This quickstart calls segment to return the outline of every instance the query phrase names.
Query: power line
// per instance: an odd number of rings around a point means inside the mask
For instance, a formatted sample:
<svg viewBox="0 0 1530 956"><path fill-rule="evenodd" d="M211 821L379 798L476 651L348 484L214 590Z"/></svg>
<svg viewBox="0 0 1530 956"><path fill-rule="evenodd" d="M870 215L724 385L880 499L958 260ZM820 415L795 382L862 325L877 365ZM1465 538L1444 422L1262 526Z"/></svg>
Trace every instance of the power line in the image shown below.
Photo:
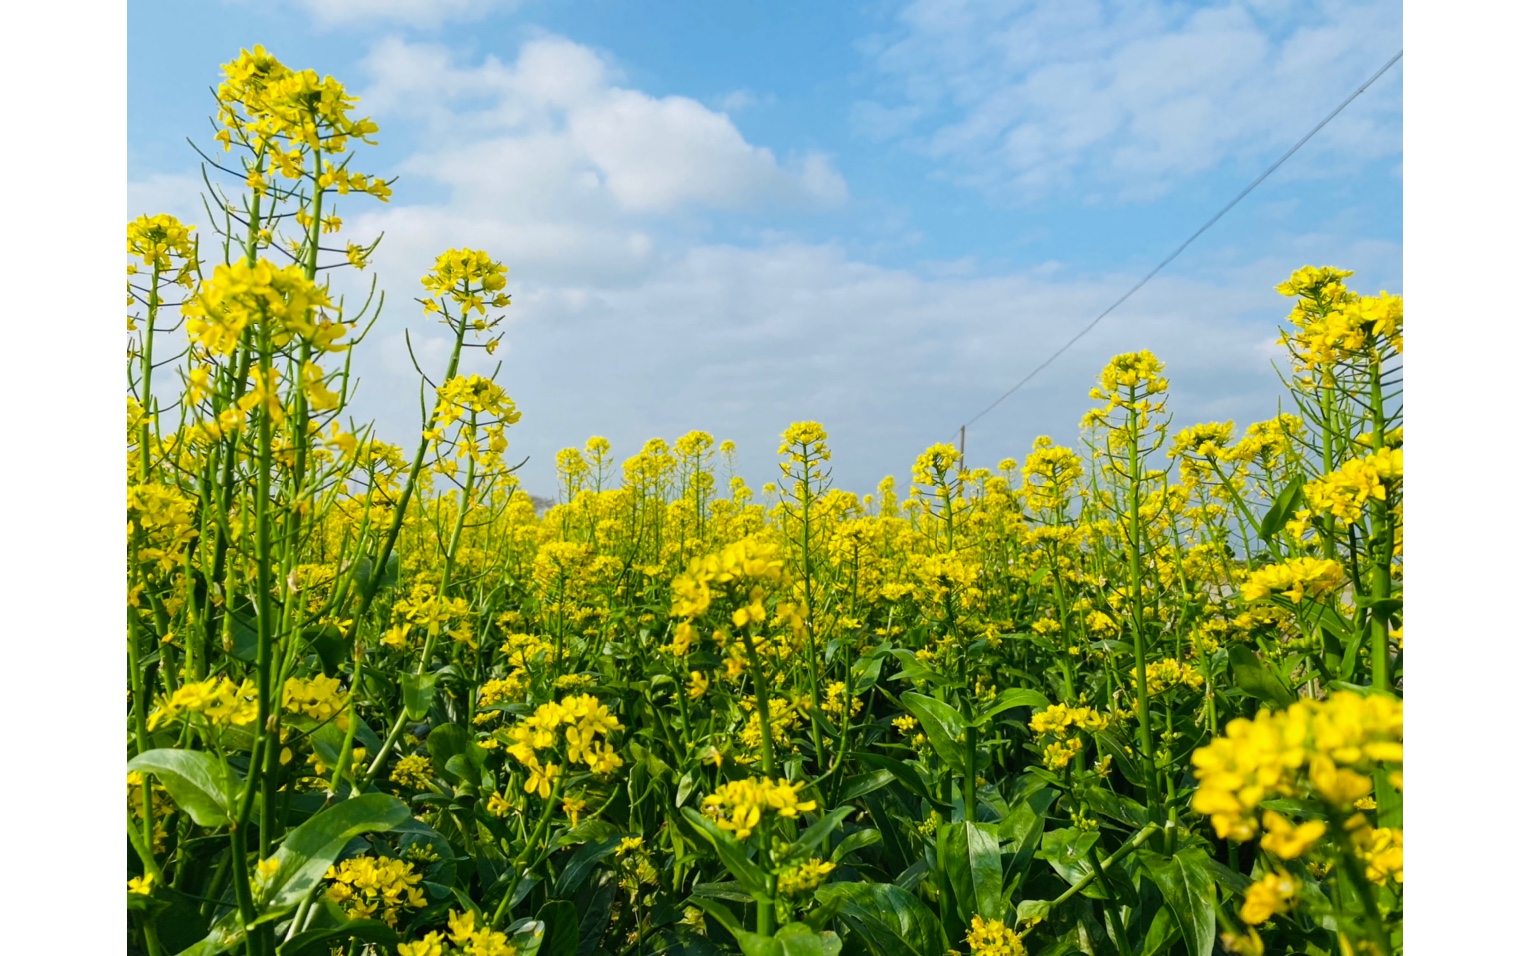
<svg viewBox="0 0 1530 956"><path fill-rule="evenodd" d="M1096 317L1054 353L988 406L961 426L958 433L987 414L1031 380L1075 344L1107 316L1129 298L1176 258L1190 245L1273 173L1352 102L1402 58L1403 54L1401 50L1386 63L1280 157L1131 288Z"/></svg>

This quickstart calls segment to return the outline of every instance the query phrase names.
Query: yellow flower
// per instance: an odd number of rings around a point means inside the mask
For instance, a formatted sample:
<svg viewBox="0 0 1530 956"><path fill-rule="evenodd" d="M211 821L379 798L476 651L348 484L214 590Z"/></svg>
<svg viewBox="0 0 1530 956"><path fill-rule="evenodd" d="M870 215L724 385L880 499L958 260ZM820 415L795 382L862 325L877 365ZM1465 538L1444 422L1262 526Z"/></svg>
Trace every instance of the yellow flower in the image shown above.
<svg viewBox="0 0 1530 956"><path fill-rule="evenodd" d="M1240 910L1240 918L1251 926L1263 924L1276 915L1289 912L1290 902L1298 893L1298 884L1285 870L1277 870L1267 874L1258 882L1250 886L1245 892L1245 900Z"/></svg>
<svg viewBox="0 0 1530 956"><path fill-rule="evenodd" d="M154 878L152 874L145 874L145 875L133 878L129 880L127 889L130 894L143 895L151 895L154 884Z"/></svg>
<svg viewBox="0 0 1530 956"><path fill-rule="evenodd" d="M1323 836L1327 828L1325 822L1314 820L1295 826L1274 810L1266 810L1262 820L1265 833L1261 840L1261 847L1284 860L1290 860L1302 855Z"/></svg>
<svg viewBox="0 0 1530 956"><path fill-rule="evenodd" d="M810 892L822 884L825 878L835 870L837 864L814 857L788 868L778 875L777 892L787 896L799 895Z"/></svg>
<svg viewBox="0 0 1530 956"><path fill-rule="evenodd" d="M1348 808L1371 791L1371 772L1378 766L1396 765L1399 776L1402 759L1402 702L1381 693L1363 697L1350 691L1337 691L1321 702L1303 698L1277 714L1262 708L1253 720L1238 718L1228 724L1222 736L1193 752L1191 760L1199 785L1191 801L1192 809L1209 817L1219 838L1249 841L1259 832L1253 811L1270 796L1297 798L1313 796L1336 809Z"/></svg>
<svg viewBox="0 0 1530 956"><path fill-rule="evenodd" d="M1333 560L1307 557L1299 557L1280 564L1267 566L1252 572L1240 588L1244 600L1250 602L1267 598L1271 593L1279 592L1294 602L1299 602L1305 597L1315 597L1341 587L1347 579L1342 565Z"/></svg>
<svg viewBox="0 0 1530 956"><path fill-rule="evenodd" d="M715 821L720 828L730 831L740 840L746 839L759 824L763 813L770 812L785 818L792 818L803 812L809 812L817 808L816 802L798 800L798 793L803 783L793 784L784 778L772 783L768 778L749 778L727 782L703 799L702 812Z"/></svg>
<svg viewBox="0 0 1530 956"><path fill-rule="evenodd" d="M1025 956L1026 951L1023 942L1018 933L1004 925L1001 920L989 920L979 915L975 915L966 938L972 956Z"/></svg>
<svg viewBox="0 0 1530 956"><path fill-rule="evenodd" d="M535 792L542 798L547 800L550 796L552 788L562 773L562 766L554 764L542 765L534 756L527 765L528 776L523 786L524 791L529 794Z"/></svg>

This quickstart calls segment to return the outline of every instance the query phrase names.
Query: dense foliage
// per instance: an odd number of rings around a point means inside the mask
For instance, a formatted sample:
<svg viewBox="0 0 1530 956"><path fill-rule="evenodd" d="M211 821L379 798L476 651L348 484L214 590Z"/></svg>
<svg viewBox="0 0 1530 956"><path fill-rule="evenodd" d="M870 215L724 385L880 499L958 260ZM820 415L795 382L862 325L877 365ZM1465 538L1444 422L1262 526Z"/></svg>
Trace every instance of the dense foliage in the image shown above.
<svg viewBox="0 0 1530 956"><path fill-rule="evenodd" d="M683 956L912 956L1400 952L1402 919L1401 299L1352 294L1341 270L1303 267L1278 289L1296 302L1284 331L1293 411L1247 427L1212 422L1170 433L1163 365L1148 351L1117 356L1095 382L1078 452L1043 437L990 471L937 444L916 460L904 495L891 477L864 499L831 485L828 435L812 421L785 429L779 482L754 490L732 471L733 446L700 432L650 443L620 463L602 438L559 454L560 501L540 514L506 462L517 407L496 380L459 371L471 348L494 352L508 299L505 267L480 250L447 250L423 278L424 321L444 325L454 346L444 369L423 369L421 435L401 449L350 423L350 352L377 312L338 299L323 278L330 265L365 267L375 244L326 247L348 202L389 199L389 183L352 169L375 127L335 79L288 69L258 47L226 65L207 168L215 254L169 215L129 223L128 688L129 946L148 953Z"/></svg>

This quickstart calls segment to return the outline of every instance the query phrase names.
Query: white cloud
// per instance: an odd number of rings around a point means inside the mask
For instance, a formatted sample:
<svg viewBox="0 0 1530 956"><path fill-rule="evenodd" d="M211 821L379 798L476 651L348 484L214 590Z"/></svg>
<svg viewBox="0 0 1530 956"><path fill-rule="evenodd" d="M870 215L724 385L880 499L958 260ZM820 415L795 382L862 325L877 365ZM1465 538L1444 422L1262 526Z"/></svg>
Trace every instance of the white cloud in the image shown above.
<svg viewBox="0 0 1530 956"><path fill-rule="evenodd" d="M1064 190L1114 198L1148 199L1229 159L1258 167L1285 149L1401 47L1401 4L1394 0L1376 2L1240 3L1185 7L1110 2L1034 3L1009 0L915 0L900 11L895 30L862 43L882 85L882 94L856 105L852 118L866 136L899 141L939 161L944 174L1009 199L1034 200ZM1400 154L1401 103L1395 74L1361 97L1307 149L1307 169L1322 170Z"/></svg>
<svg viewBox="0 0 1530 956"><path fill-rule="evenodd" d="M592 50L562 38L546 37L525 43L512 63L490 56L477 65L459 66L444 47L389 40L377 45L363 64L374 80L365 97L370 109L381 115L413 116L424 121L441 148L416 155L410 168L438 180L477 204L486 202L574 211L584 218L671 213L691 206L733 210L783 202L809 208L837 205L845 200L846 185L827 156L813 153L782 163L770 149L748 143L726 115L688 97L657 97L618 85L621 76Z"/></svg>
<svg viewBox="0 0 1530 956"><path fill-rule="evenodd" d="M399 23L417 27L435 27L447 22L459 22L479 19L494 11L511 10L519 5L519 0L291 0L305 11L322 27L350 26L358 24Z"/></svg>
<svg viewBox="0 0 1530 956"><path fill-rule="evenodd" d="M1051 266L1009 275L926 275L857 261L838 246L781 242L757 248L702 244L654 258L649 268L621 283L546 279L508 254L514 296L502 379L526 415L512 437L517 454L533 456L524 479L534 491L552 487L552 455L599 433L629 456L649 437L673 438L695 427L739 441L744 474L754 483L772 479L777 436L793 420L820 420L829 429L838 485L865 493L887 472L905 483L908 465L1050 355L1137 277L1129 274L1083 274ZM969 430L968 447L975 465L1024 454L1037 433L1074 444L1092 379L1111 354L1149 347L1167 362L1176 427L1232 417L1242 425L1275 414L1280 393L1274 332L1289 305L1271 289L1293 266L1283 258L1229 267L1212 278L1160 277L1127 303L1031 383ZM428 329L416 308L386 314L374 352L356 363L370 379L362 392L362 408L379 416L386 435L411 435L419 412L413 372L396 356L391 371L380 366L403 326ZM1325 235L1294 238L1300 260L1331 261L1360 269L1356 287L1373 291L1378 271L1396 261L1396 246L1363 247ZM422 269L385 273L389 288L407 286Z"/></svg>

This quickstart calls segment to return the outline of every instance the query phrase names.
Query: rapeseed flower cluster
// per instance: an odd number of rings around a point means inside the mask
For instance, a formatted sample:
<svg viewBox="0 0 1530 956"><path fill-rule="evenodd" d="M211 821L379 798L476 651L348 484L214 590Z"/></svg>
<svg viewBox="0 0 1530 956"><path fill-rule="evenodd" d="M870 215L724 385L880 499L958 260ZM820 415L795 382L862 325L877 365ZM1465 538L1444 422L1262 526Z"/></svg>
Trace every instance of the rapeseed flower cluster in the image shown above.
<svg viewBox="0 0 1530 956"><path fill-rule="evenodd" d="M1023 942L1019 934L1005 925L1001 920L990 920L975 914L965 940L968 945L971 956L1025 956L1026 950Z"/></svg>
<svg viewBox="0 0 1530 956"><path fill-rule="evenodd" d="M1304 495L1314 513L1331 516L1343 526L1359 521L1369 501L1387 501L1388 488L1402 480L1402 449L1385 449L1375 454L1348 461L1336 471L1318 478L1305 486Z"/></svg>
<svg viewBox="0 0 1530 956"><path fill-rule="evenodd" d="M297 263L281 267L261 258L252 264L243 260L217 266L211 278L203 282L195 296L182 305L188 336L212 356L231 355L247 329L260 327L269 332L273 346L283 349L296 340L320 351L342 351L341 340L350 327L329 317L325 311L333 306L327 291L314 283Z"/></svg>
<svg viewBox="0 0 1530 956"><path fill-rule="evenodd" d="M730 832L739 840L747 839L767 813L784 818L796 818L800 813L811 812L817 808L816 801L799 799L799 793L804 784L790 782L783 778L773 782L766 778L749 778L727 782L702 800L703 813L722 829Z"/></svg>
<svg viewBox="0 0 1530 956"><path fill-rule="evenodd" d="M1261 709L1254 720L1239 718L1230 722L1221 736L1191 756L1199 786L1192 799L1192 809L1209 817L1218 836L1247 842L1259 832L1255 809L1269 797L1316 798L1332 810L1345 810L1372 791L1370 773L1375 767L1393 768L1394 785L1400 789L1402 754L1402 702L1385 695L1362 696L1341 690L1321 702L1304 698L1280 713Z"/></svg>
<svg viewBox="0 0 1530 956"><path fill-rule="evenodd" d="M330 881L325 893L328 899L344 908L348 919L379 919L391 926L395 925L402 910L423 908L428 902L418 886L424 876L415 871L411 863L395 858L383 858L367 855L345 860L325 871L325 879Z"/></svg>
<svg viewBox="0 0 1530 956"><path fill-rule="evenodd" d="M1299 557L1282 563L1263 567L1251 573L1241 586L1242 597L1247 602L1263 600L1276 592L1295 603L1299 603L1305 598L1315 598L1343 586L1348 579L1344 569L1337 561L1323 558Z"/></svg>
<svg viewBox="0 0 1530 956"><path fill-rule="evenodd" d="M783 577L784 561L773 543L754 537L747 537L728 545L718 552L693 559L685 572L674 579L672 589L675 597L671 610L671 616L693 618L705 613L719 593L718 587L740 587L747 583L756 585L749 593L749 604L736 610L743 613L743 620L735 613L735 627L750 622L763 622L765 618L763 585L776 583Z"/></svg>
<svg viewBox="0 0 1530 956"><path fill-rule="evenodd" d="M200 715L216 728L245 727L254 723L258 715L257 691L253 681L247 680L237 684L225 677L214 677L206 680L182 684L148 716L148 726L150 730L189 714Z"/></svg>
<svg viewBox="0 0 1530 956"><path fill-rule="evenodd" d="M534 714L521 720L509 730L507 752L528 772L523 788L526 793L536 793L543 799L549 799L553 788L563 774L565 764L584 764L596 775L608 775L623 765L623 760L611 745L608 735L623 728L606 707L591 695L565 696L561 702L548 702L539 706Z"/></svg>
<svg viewBox="0 0 1530 956"><path fill-rule="evenodd" d="M326 721L345 709L347 694L337 678L318 673L311 678L294 677L287 680L283 692L283 707L291 712L300 713L319 721Z"/></svg>

